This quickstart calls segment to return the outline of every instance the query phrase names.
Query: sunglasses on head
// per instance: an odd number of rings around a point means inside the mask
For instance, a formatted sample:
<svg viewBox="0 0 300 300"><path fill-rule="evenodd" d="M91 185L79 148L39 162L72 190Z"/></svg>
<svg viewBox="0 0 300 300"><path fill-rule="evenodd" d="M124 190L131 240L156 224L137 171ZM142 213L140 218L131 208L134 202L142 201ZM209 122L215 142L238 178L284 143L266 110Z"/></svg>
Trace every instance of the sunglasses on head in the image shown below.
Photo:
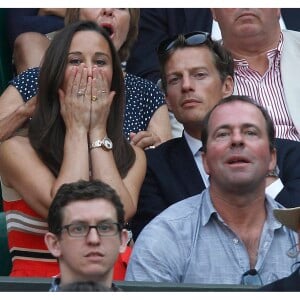
<svg viewBox="0 0 300 300"><path fill-rule="evenodd" d="M166 54L171 50L173 49L175 45L179 42L179 38L182 36L184 39L184 44L188 46L195 46L203 44L209 39L210 39L210 35L208 32L196 31L188 33L184 34L180 34L175 36L174 37L163 40L159 45L157 52L159 56L162 56Z"/></svg>

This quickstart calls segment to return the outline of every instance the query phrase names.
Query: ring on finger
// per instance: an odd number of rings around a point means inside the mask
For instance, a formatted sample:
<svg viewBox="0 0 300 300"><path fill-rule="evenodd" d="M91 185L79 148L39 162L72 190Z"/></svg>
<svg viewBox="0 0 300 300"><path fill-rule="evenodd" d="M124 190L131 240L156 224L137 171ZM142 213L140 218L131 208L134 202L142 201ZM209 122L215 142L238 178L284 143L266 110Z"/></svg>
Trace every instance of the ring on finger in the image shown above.
<svg viewBox="0 0 300 300"><path fill-rule="evenodd" d="M96 97L95 95L91 97L92 102L93 101L97 101L98 97L97 99L97 95Z"/></svg>
<svg viewBox="0 0 300 300"><path fill-rule="evenodd" d="M101 92L102 94L106 94L108 92L105 90L101 90Z"/></svg>
<svg viewBox="0 0 300 300"><path fill-rule="evenodd" d="M84 89L80 89L79 91L78 89L77 96L79 97L84 95L85 94L85 90Z"/></svg>

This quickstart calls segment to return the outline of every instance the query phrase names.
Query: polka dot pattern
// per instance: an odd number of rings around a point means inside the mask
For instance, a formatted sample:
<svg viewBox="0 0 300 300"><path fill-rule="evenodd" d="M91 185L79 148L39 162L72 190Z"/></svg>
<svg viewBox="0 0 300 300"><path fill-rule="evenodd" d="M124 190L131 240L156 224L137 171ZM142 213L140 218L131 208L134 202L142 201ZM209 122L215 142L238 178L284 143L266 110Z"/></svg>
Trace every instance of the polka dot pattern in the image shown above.
<svg viewBox="0 0 300 300"><path fill-rule="evenodd" d="M136 76L132 74L127 73L125 77L125 93L126 97L125 118L123 126L125 136L129 139L129 133L143 131L147 129L150 120L154 113L160 106L165 104L164 96L158 87L150 81ZM27 70L21 73L13 79L10 83L12 85L19 91L25 103L27 101L37 94L38 88L39 67L35 67Z"/></svg>
<svg viewBox="0 0 300 300"><path fill-rule="evenodd" d="M39 67L34 67L36 68L31 68L21 73L17 76L11 81L9 83L15 87L19 92L23 98L24 102L26 102L36 95L38 90L38 85Z"/></svg>
<svg viewBox="0 0 300 300"><path fill-rule="evenodd" d="M126 104L124 125L123 126L126 137L129 138L129 133L143 131L147 129L149 122L151 118L155 112L161 105L165 104L164 96L158 87L150 81L136 76L132 74L127 73L125 77L125 82Z"/></svg>

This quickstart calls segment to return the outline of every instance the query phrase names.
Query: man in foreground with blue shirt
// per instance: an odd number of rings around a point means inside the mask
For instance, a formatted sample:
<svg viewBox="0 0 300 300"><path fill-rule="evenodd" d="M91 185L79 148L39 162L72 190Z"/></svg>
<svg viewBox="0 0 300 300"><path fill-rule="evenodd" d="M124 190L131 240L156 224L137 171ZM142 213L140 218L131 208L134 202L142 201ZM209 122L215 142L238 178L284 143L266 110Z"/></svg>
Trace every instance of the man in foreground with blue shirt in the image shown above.
<svg viewBox="0 0 300 300"><path fill-rule="evenodd" d="M268 114L250 98L241 96L229 96L216 105L204 120L202 131L203 152L202 157L205 170L209 176L210 186L201 193L172 205L150 222L141 233L136 241L126 274L126 280L165 282L211 284L246 284L263 285L288 275L295 260L282 254L298 241L296 234L283 226L273 216L273 209L283 207L265 194L266 176L276 167L276 151L274 147L274 126Z"/></svg>

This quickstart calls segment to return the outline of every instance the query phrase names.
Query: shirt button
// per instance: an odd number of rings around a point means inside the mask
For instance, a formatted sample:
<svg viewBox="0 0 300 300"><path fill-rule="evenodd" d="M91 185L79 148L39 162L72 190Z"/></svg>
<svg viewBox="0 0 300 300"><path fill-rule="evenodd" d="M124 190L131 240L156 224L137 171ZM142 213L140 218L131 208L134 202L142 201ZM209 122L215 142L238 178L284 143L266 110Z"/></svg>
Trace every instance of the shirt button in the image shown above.
<svg viewBox="0 0 300 300"><path fill-rule="evenodd" d="M238 244L239 242L240 241L236 238L234 238L233 241L234 244Z"/></svg>

